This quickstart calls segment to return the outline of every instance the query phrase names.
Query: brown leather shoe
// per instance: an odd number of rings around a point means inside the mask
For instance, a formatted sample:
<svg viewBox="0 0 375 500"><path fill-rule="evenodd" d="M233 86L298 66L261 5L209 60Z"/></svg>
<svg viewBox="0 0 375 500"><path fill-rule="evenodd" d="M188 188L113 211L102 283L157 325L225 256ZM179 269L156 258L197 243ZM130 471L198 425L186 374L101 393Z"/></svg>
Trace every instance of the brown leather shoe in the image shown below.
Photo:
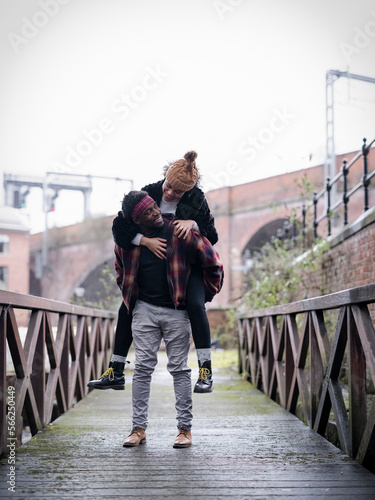
<svg viewBox="0 0 375 500"><path fill-rule="evenodd" d="M146 443L146 435L145 430L139 427L134 427L131 432L124 442L122 447L131 447L138 446L138 445Z"/></svg>
<svg viewBox="0 0 375 500"><path fill-rule="evenodd" d="M176 438L173 445L174 448L183 448L191 446L192 442L192 438L191 431L183 427L178 429L179 433Z"/></svg>

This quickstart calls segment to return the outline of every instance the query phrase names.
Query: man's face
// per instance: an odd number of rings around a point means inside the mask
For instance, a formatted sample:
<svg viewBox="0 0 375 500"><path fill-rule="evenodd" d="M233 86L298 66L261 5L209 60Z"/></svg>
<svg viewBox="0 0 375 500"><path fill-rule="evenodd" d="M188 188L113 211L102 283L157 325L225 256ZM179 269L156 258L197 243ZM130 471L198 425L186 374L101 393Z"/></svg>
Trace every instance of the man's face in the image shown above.
<svg viewBox="0 0 375 500"><path fill-rule="evenodd" d="M139 225L144 232L152 232L156 229L162 227L164 223L163 219L161 215L161 211L159 207L156 202L150 204L134 222Z"/></svg>

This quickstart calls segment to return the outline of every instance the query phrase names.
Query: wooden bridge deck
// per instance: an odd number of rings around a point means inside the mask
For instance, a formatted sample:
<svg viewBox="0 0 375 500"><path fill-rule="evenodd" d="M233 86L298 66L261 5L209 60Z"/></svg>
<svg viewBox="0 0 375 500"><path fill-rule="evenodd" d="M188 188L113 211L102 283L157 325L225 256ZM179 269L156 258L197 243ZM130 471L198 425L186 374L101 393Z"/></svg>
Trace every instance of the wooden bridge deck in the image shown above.
<svg viewBox="0 0 375 500"><path fill-rule="evenodd" d="M173 449L172 444L176 434L174 402L171 378L165 369L165 360L163 354L153 380L150 408L150 421L147 433L148 443L137 448L123 448L122 443L131 427L131 377L127 375L127 391L94 391L18 450L15 468L15 492L8 491L9 465L6 458L2 458L0 497L18 500L34 498L43 499L110 499L114 498L145 499L202 499L207 500L230 499L336 499L375 500L375 476L340 451L238 376L233 370L215 371L215 392L208 395L194 394L193 446L188 449ZM190 365L195 367L195 355Z"/></svg>

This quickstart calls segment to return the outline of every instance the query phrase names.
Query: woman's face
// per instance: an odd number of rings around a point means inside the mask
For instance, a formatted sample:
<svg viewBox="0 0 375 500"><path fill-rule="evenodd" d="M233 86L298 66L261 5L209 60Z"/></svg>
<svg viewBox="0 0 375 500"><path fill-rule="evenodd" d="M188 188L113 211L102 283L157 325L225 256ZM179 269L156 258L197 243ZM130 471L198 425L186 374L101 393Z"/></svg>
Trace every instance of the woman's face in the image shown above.
<svg viewBox="0 0 375 500"><path fill-rule="evenodd" d="M169 202L171 202L181 198L185 192L185 191L173 189L171 185L165 180L162 187L163 191L163 197L164 201Z"/></svg>

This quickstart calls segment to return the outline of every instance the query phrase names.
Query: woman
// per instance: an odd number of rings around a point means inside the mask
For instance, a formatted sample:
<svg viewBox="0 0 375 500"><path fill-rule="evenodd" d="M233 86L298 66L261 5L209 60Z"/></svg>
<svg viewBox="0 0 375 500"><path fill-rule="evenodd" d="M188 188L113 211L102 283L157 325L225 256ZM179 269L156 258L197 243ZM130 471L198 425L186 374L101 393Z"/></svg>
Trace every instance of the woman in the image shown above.
<svg viewBox="0 0 375 500"><path fill-rule="evenodd" d="M189 151L180 159L167 166L164 179L155 183L143 187L141 191L146 191L158 204L163 215L171 214L175 217L175 234L179 237L185 238L191 229L197 230L214 245L219 239L214 224L214 218L211 213L204 194L197 184L199 176L195 161L197 156L196 151ZM213 388L211 357L211 342L210 329L205 307L205 293L201 269L197 266L192 266L186 292L186 307L189 317L198 360L199 372L198 380L194 388L194 392L203 393L212 392ZM111 388L121 390L125 389L125 378L123 373L127 355L132 342L131 325L131 318L123 302L119 310L118 320L116 330L114 351L109 368L98 380L90 381L87 385L92 388L103 389ZM165 258L166 242L163 238L148 238L137 232L137 228L133 221L123 217L120 211L113 222L112 232L116 244L126 250L130 250L133 245L144 245L157 256L161 259Z"/></svg>

